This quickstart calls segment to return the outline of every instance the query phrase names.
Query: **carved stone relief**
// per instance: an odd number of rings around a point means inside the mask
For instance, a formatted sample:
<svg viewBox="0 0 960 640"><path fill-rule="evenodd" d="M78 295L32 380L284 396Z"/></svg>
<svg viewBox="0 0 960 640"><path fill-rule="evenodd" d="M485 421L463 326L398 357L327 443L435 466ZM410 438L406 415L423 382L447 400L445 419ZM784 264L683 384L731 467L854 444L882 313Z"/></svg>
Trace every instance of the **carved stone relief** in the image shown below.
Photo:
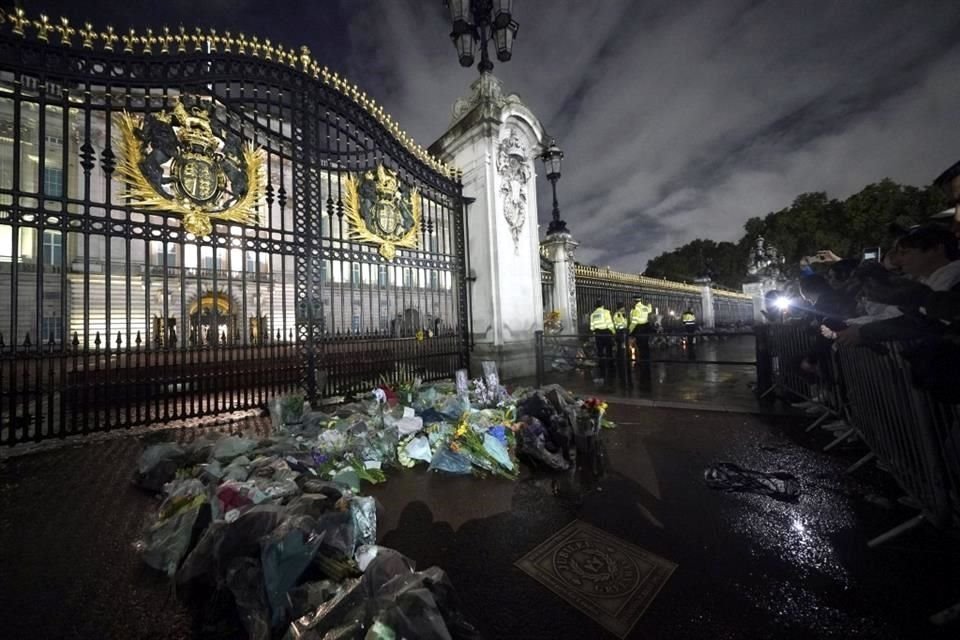
<svg viewBox="0 0 960 640"><path fill-rule="evenodd" d="M509 226L514 244L515 254L519 254L519 240L527 215L527 191L529 179L532 175L528 160L526 147L516 131L512 129L507 129L507 135L498 144L497 169L500 180L499 192L505 218Z"/></svg>

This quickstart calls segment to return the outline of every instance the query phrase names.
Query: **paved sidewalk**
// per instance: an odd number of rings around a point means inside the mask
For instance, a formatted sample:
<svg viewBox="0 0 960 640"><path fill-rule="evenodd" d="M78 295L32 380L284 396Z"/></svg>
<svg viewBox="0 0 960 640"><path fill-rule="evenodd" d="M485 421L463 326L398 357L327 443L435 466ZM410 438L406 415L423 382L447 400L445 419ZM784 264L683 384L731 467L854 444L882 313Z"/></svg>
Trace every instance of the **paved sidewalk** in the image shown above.
<svg viewBox="0 0 960 640"><path fill-rule="evenodd" d="M948 578L960 574L960 554L954 538L925 527L876 551L866 549L865 540L912 515L897 503L892 484L873 468L850 480L841 471L858 452L820 453L827 433L802 434L802 423L789 418L612 404L611 415L620 428L605 432L609 464L605 478L525 472L518 482L440 476L420 470L391 473L388 483L367 490L384 504L380 541L409 555L421 569L436 563L450 574L468 616L488 638L614 638L608 631L515 567L513 563L576 518L679 565L628 638L947 638L926 623L926 616L960 599L960 587ZM132 436L9 459L0 464L0 608L4 613L4 638L243 638L226 600L221 608L199 616L172 597L167 580L142 566L131 547L145 516L156 503L128 483L143 442ZM778 502L763 496L714 492L703 485L703 468L720 459L763 470L786 469L801 478L802 494L797 503ZM244 428L264 433L265 419L245 422ZM877 494L886 494L895 506L877 506ZM196 429L176 432L181 440L195 437Z"/></svg>

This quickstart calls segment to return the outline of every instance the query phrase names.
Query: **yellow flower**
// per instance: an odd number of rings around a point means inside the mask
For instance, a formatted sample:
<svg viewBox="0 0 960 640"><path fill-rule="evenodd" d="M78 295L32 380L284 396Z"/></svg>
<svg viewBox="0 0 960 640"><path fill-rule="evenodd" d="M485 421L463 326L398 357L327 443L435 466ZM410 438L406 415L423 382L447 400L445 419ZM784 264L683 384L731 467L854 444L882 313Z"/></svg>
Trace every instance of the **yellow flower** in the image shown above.
<svg viewBox="0 0 960 640"><path fill-rule="evenodd" d="M422 330L418 330L416 334L415 333L417 342L421 342L424 340L425 336L424 332Z"/></svg>
<svg viewBox="0 0 960 640"><path fill-rule="evenodd" d="M455 437L460 438L467 434L467 424L461 424L456 430Z"/></svg>

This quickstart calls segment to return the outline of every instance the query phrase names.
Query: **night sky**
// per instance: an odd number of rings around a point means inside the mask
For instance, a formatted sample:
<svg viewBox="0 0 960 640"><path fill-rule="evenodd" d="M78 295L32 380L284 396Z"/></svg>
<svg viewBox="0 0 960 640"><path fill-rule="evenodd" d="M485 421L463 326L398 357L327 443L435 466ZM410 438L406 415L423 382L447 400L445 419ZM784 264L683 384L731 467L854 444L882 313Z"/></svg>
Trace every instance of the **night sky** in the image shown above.
<svg viewBox="0 0 960 640"><path fill-rule="evenodd" d="M643 271L649 258L698 237L736 241L746 219L788 206L799 193L820 190L840 199L883 177L923 186L960 157L960 1L853 0L707 1L649 0L515 0L514 16L520 25L512 62L496 66L494 73L534 111L567 154L558 190L562 214L580 244L579 260L632 272ZM478 72L458 65L442 0L355 0L300 2L253 0L166 0L162 2L74 2L32 0L22 3L28 11L118 27L202 26L256 35L289 45L308 45L318 60L351 79L380 102L421 145L427 146L447 129L454 100L465 93ZM540 220L544 230L549 217L548 185L540 179Z"/></svg>

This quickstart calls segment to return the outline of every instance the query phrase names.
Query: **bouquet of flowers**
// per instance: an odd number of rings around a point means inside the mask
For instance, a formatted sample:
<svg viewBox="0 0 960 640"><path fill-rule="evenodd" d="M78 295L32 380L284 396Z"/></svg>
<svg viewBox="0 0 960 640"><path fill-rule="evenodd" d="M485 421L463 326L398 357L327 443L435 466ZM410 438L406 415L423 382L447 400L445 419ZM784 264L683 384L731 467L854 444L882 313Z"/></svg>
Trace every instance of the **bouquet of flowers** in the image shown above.
<svg viewBox="0 0 960 640"><path fill-rule="evenodd" d="M408 406L412 405L417 393L422 385L422 380L418 378L413 379L415 380L403 382L397 385L395 391L400 402Z"/></svg>
<svg viewBox="0 0 960 640"><path fill-rule="evenodd" d="M560 318L560 311L554 310L547 314L544 320L544 331L549 334L558 334L562 332L563 327Z"/></svg>
<svg viewBox="0 0 960 640"><path fill-rule="evenodd" d="M607 403L592 396L581 402L577 412L577 423L575 427L575 439L577 451L578 466L590 469L596 477L603 474L605 453L600 438L600 430L604 422L603 416L607 408Z"/></svg>
<svg viewBox="0 0 960 640"><path fill-rule="evenodd" d="M462 419L456 428L449 444L450 450L467 458L478 468L509 479L516 479L518 472L518 468L514 461L510 458L506 444L507 438L505 431L496 431L492 434L481 434L469 426L466 419Z"/></svg>
<svg viewBox="0 0 960 640"><path fill-rule="evenodd" d="M582 406L591 416L595 418L596 422L598 428L613 428L617 425L604 417L608 407L606 402L594 397L590 397L583 401Z"/></svg>

